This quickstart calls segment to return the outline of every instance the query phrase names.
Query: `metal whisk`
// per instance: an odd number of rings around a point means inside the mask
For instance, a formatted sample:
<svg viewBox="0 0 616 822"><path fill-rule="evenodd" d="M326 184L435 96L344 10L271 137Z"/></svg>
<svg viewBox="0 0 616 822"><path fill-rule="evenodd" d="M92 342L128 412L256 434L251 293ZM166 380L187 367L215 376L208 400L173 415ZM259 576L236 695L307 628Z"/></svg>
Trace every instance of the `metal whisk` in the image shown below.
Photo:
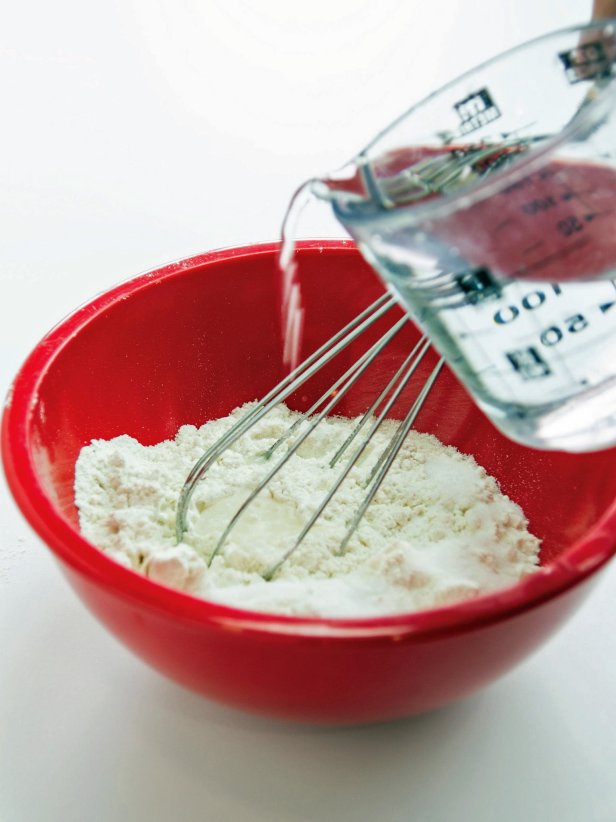
<svg viewBox="0 0 616 822"><path fill-rule="evenodd" d="M325 343L260 400L223 436L203 454L190 471L180 494L176 517L176 536L179 543L187 531L187 513L193 493L208 470L228 448L277 405L281 403L396 305L394 297L385 293ZM257 497L325 417L331 412L409 320L406 316L396 320L386 332L357 359L263 455L270 461L280 446L290 438L294 438L284 456L274 464L254 490L249 494L228 523L208 560L208 566L221 550L234 527L253 500ZM270 580L303 541L366 448L372 437L406 386L431 345L424 335L417 343L387 382L330 461L332 468L345 456L344 466L334 483L291 545L278 562L267 570L263 577ZM372 468L367 481L365 496L354 514L338 549L342 554L387 474L443 365L442 358L434 368L392 437Z"/></svg>

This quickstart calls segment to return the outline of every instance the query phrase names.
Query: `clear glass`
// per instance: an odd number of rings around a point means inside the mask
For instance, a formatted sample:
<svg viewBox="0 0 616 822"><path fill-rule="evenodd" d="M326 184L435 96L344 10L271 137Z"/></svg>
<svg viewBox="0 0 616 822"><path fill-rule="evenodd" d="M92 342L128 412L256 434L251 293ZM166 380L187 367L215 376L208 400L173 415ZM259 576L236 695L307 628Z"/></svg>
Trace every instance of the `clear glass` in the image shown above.
<svg viewBox="0 0 616 822"><path fill-rule="evenodd" d="M534 447L570 451L593 451L616 443L616 147L615 20L561 31L533 41L489 61L439 90L398 119L342 170L311 184L312 191L332 204L335 213L369 261L461 379L485 413L509 438Z"/></svg>

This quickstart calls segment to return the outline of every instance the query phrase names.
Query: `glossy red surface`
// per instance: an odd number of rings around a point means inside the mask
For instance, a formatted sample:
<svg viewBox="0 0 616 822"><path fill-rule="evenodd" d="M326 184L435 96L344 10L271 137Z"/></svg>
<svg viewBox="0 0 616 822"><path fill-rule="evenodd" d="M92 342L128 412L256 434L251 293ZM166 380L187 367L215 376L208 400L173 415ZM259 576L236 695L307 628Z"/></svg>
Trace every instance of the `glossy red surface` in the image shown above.
<svg viewBox="0 0 616 822"><path fill-rule="evenodd" d="M495 595L431 611L365 620L325 620L270 616L212 604L159 585L114 563L79 535L73 499L74 463L80 448L92 439L128 433L149 444L173 435L182 423L201 423L263 394L283 375L275 244L215 252L169 266L118 286L77 311L41 340L21 370L7 401L2 425L2 453L7 480L24 515L54 553L81 599L115 635L158 670L207 696L253 711L316 722L343 723L377 721L424 711L462 697L500 675L542 643L578 605L589 590L591 578L616 551L616 450L578 456L532 451L505 440L473 405L464 390L448 372L439 379L416 425L473 455L500 480L503 490L523 506L535 533L543 538L542 571ZM346 241L300 243L299 272L306 313L305 355L380 293L380 284L355 250ZM372 399L376 376L371 373L345 401L340 413L357 414ZM410 327L378 362L375 374L400 361L417 334ZM321 374L290 403L304 408L331 374ZM358 355L356 348L345 355L348 362Z"/></svg>

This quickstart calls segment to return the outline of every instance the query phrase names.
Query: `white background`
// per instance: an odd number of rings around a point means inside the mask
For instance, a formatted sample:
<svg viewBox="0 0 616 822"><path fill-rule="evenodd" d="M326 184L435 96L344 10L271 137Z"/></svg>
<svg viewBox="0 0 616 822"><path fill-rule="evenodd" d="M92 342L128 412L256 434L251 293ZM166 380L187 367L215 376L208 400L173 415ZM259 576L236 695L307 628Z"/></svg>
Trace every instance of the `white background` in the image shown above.
<svg viewBox="0 0 616 822"><path fill-rule="evenodd" d="M476 62L532 36L589 17L589 3L578 0L476 0L472 3L407 0L312 0L301 4L270 0L113 0L103 2L23 0L3 7L0 29L0 389L3 394L28 351L51 325L83 301L120 280L165 262L212 248L277 238L284 207L299 181L341 165L383 125L432 88ZM96 822L212 819L266 822L305 820L605 822L616 821L616 567L609 570L583 611L540 653L491 688L463 703L428 716L372 728L325 730L254 718L206 702L154 674L107 635L72 594L46 550L27 528L1 485L0 520L0 822ZM341 234L323 214L307 214L303 234Z"/></svg>

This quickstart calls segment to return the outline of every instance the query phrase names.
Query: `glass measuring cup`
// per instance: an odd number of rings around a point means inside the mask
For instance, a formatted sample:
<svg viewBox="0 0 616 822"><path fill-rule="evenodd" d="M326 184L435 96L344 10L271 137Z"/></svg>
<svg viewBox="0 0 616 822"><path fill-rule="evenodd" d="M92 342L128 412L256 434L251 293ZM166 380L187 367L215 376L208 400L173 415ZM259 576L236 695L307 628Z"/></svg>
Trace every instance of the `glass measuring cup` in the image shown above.
<svg viewBox="0 0 616 822"><path fill-rule="evenodd" d="M485 413L511 439L539 448L574 451L596 450L616 443L616 220L616 149L615 20L552 33L505 53L454 80L405 113L339 172L311 183L311 191L327 201L368 260L449 363Z"/></svg>

